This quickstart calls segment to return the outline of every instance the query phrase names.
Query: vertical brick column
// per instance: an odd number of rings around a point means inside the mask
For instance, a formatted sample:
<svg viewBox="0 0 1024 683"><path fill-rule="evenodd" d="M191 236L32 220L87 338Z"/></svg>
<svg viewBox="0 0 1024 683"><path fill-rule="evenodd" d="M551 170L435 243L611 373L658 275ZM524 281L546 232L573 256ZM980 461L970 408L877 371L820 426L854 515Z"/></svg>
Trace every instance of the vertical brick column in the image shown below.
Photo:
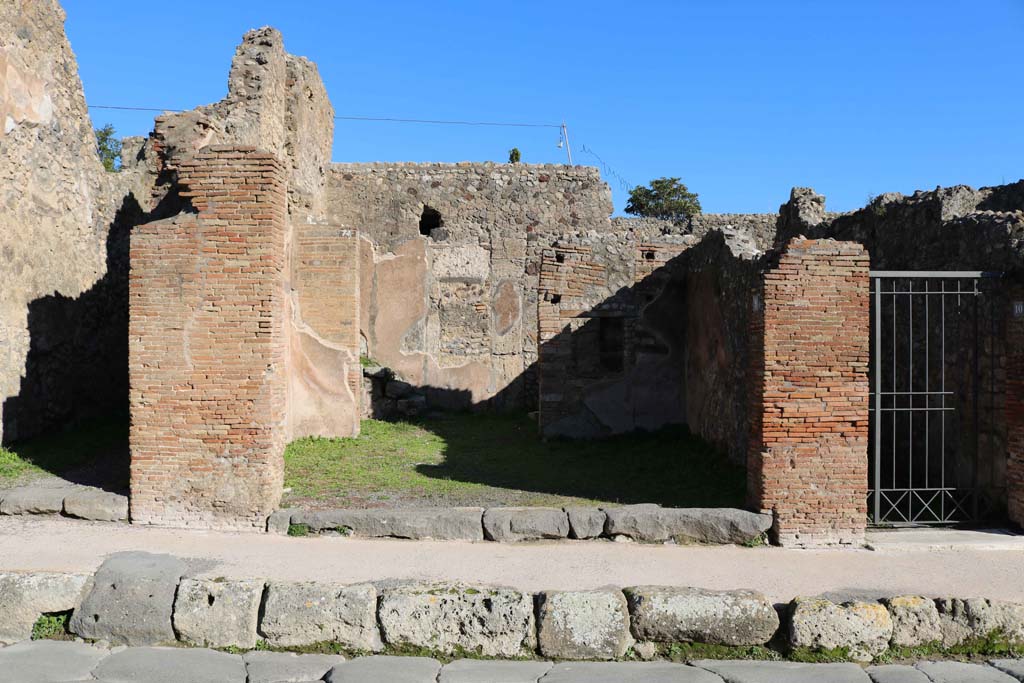
<svg viewBox="0 0 1024 683"><path fill-rule="evenodd" d="M274 156L251 148L209 147L180 167L180 179L197 212L137 227L131 237L130 314L131 444L131 512L134 523L232 528L260 527L279 502L282 488L286 406L284 309L284 279L286 228L286 183L284 169Z"/></svg>
<svg viewBox="0 0 1024 683"><path fill-rule="evenodd" d="M1015 281L1007 286L1008 309L1006 316L1006 338L1005 342L1006 364L1005 414L1007 434L1007 466L1006 475L1008 514L1010 520L1019 526L1024 526L1024 314L1015 304L1024 303L1024 284Z"/></svg>
<svg viewBox="0 0 1024 683"><path fill-rule="evenodd" d="M868 253L860 244L800 238L792 239L776 266L765 274L750 332L754 344L751 449L748 460L748 484L752 506L775 515L775 533L780 544L810 546L857 543L863 539L867 512L868 462L870 289Z"/></svg>

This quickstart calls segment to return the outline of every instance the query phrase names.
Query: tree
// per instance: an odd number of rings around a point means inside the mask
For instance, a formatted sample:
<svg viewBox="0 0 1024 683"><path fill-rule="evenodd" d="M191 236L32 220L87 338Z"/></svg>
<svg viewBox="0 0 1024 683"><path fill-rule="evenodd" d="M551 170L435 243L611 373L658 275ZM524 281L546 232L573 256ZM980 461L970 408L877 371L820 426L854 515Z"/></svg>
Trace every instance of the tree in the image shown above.
<svg viewBox="0 0 1024 683"><path fill-rule="evenodd" d="M520 151L517 147L513 147L509 152L509 164L515 164L521 162L521 155Z"/></svg>
<svg viewBox="0 0 1024 683"><path fill-rule="evenodd" d="M109 172L116 172L120 170L121 163L122 143L117 137L113 125L108 123L101 128L97 128L95 132L97 140L97 151L104 168Z"/></svg>
<svg viewBox="0 0 1024 683"><path fill-rule="evenodd" d="M688 189L677 177L663 177L651 181L648 187L636 186L630 193L629 200L625 212L630 214L672 221L678 225L691 216L702 213L697 193L690 193Z"/></svg>

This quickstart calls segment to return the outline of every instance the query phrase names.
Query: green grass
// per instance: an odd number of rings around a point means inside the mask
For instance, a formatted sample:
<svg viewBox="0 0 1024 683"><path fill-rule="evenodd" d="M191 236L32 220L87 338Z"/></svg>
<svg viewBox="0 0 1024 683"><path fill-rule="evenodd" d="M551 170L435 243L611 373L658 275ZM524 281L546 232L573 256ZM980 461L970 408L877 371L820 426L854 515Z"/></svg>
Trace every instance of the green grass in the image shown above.
<svg viewBox="0 0 1024 683"><path fill-rule="evenodd" d="M71 612L61 612L63 613L43 614L33 625L31 637L32 640L72 640L73 638L68 629L68 625L71 617Z"/></svg>
<svg viewBox="0 0 1024 683"><path fill-rule="evenodd" d="M109 458L115 454L126 454L128 439L128 420L122 417L91 421L69 430L45 435L23 442L0 448L0 482L46 473L60 474L102 458Z"/></svg>
<svg viewBox="0 0 1024 683"><path fill-rule="evenodd" d="M524 415L453 414L418 422L363 421L361 435L353 439L304 438L290 444L285 453L285 485L291 489L287 503L328 507L375 507L399 505L533 505L657 503L678 507L742 506L744 497L744 469L727 461L723 455L682 428L589 441L540 440L535 423Z"/></svg>

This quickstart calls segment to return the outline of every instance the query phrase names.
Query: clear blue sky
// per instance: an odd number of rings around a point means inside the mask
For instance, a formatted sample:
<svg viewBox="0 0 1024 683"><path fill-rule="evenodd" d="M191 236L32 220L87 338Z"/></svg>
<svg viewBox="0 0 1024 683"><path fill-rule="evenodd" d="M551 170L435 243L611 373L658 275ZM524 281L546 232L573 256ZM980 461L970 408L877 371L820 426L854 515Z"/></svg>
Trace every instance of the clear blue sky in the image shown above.
<svg viewBox="0 0 1024 683"><path fill-rule="evenodd" d="M247 29L269 24L283 31L287 50L316 61L338 114L416 118L568 123L577 163L598 164L580 148L584 144L633 185L661 176L679 176L700 196L706 212L775 211L793 185L810 185L827 196L830 210L849 210L863 205L869 195L962 183L980 187L1024 178L1024 0L732 0L608 2L600 0L469 2L306 0L178 0L168 3L133 0L64 0L68 33L77 56L89 103L188 108L222 99L233 49ZM509 147L519 146L526 162L562 162L555 129L484 128L338 121L334 150L335 161L417 161L506 160ZM151 129L152 114L93 111L93 124L113 123L120 134L145 134ZM619 213L627 195L609 176Z"/></svg>

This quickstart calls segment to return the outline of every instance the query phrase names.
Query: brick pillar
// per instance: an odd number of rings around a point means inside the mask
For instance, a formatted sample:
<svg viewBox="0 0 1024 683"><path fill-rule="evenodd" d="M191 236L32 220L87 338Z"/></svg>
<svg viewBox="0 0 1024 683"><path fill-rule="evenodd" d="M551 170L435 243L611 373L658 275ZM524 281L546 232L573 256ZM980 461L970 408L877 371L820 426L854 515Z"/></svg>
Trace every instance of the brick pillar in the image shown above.
<svg viewBox="0 0 1024 683"><path fill-rule="evenodd" d="M1009 308L1006 317L1006 338L1005 343L1006 365L1005 413L1007 433L1007 469L1006 473L1008 514L1010 520L1019 526L1024 526L1024 313L1017 304L1024 304L1024 284L1016 282L1009 285L1007 289Z"/></svg>
<svg viewBox="0 0 1024 683"><path fill-rule="evenodd" d="M286 386L285 382L284 281L286 229L286 175L276 156L241 147L208 147L180 167L180 179L197 212L136 227L131 237L130 315L131 445L131 512L134 523L235 528L261 527L281 498L285 436Z"/></svg>
<svg viewBox="0 0 1024 683"><path fill-rule="evenodd" d="M752 507L775 515L774 533L781 545L819 546L862 542L866 524L868 475L868 435L870 300L869 261L865 248L857 243L798 238L792 240L774 268L765 273L762 291L756 292L757 309L752 317L753 379L751 450L748 460L748 488Z"/></svg>

